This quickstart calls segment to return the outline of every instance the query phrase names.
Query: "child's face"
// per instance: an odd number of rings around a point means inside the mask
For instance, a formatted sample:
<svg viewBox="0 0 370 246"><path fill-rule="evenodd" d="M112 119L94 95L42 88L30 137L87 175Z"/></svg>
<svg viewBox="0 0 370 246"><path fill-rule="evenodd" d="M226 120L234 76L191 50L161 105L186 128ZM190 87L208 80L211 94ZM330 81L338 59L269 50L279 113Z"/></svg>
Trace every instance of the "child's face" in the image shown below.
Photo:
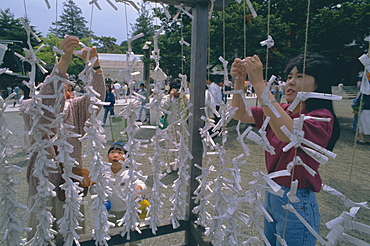
<svg viewBox="0 0 370 246"><path fill-rule="evenodd" d="M123 150L114 149L110 151L108 155L108 162L111 163L116 163L120 161L120 160L124 161L125 160L124 158L124 154L125 154Z"/></svg>

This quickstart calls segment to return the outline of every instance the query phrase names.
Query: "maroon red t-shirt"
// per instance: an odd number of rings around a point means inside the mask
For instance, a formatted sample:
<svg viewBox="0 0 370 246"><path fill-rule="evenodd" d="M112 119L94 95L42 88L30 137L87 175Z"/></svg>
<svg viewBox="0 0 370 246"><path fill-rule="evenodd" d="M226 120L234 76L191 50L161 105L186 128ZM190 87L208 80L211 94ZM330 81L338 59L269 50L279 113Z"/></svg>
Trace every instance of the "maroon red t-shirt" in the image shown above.
<svg viewBox="0 0 370 246"><path fill-rule="evenodd" d="M296 165L294 169L294 175L293 180L298 180L298 189L308 188L315 192L320 192L322 181L318 171L319 163L309 156L300 148L298 148L296 153L294 147L284 153L282 149L289 143L280 141L272 130L269 125L266 129L266 135L271 144L275 149L275 156L265 151L266 167L268 173L286 169L287 165L292 161L295 155L299 156L303 162L317 172L316 176L311 176L304 167L300 165ZM325 118L331 118L330 122L319 121L312 119L304 121L302 130L304 131L304 138L325 148L326 148L332 134L334 122L334 119L332 113L326 109L320 109L312 111L308 113L306 109L303 109L301 113L309 116ZM250 107L255 120L256 128L261 128L265 117L262 108L254 106L256 107ZM278 184L289 187L292 179L290 176L285 176L274 179ZM281 103L280 106L289 114L291 118L298 118L300 114L299 113L293 114L287 110L289 104Z"/></svg>

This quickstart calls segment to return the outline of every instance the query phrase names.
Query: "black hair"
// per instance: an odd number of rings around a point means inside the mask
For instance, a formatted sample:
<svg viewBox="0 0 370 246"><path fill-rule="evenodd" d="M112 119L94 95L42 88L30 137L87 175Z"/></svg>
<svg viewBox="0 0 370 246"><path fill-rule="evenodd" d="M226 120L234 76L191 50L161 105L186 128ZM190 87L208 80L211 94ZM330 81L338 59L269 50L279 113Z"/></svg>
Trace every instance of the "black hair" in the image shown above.
<svg viewBox="0 0 370 246"><path fill-rule="evenodd" d="M106 84L106 85L108 88L108 92L111 92L112 90L112 89L110 84Z"/></svg>
<svg viewBox="0 0 370 246"><path fill-rule="evenodd" d="M180 89L181 87L181 80L179 79L175 79L168 85L170 86L169 90L169 94L170 93L172 89Z"/></svg>
<svg viewBox="0 0 370 246"><path fill-rule="evenodd" d="M24 97L23 99L30 99L29 93L30 95L30 89L25 84L21 84L23 85L20 85L20 89L23 91Z"/></svg>
<svg viewBox="0 0 370 246"><path fill-rule="evenodd" d="M304 54L302 54L290 60L286 66L285 73L288 77L288 75L295 66L299 73L303 73L310 76L314 77L317 88L316 87L315 92L322 93L332 94L331 88L335 83L335 68L333 63L323 56L318 54L307 54L305 59ZM326 109L330 111L333 115L334 119L334 126L333 130L332 135L328 143L327 149L332 150L340 135L340 126L337 118L334 112L332 100L319 99L311 98L307 99L305 104L308 112L318 109Z"/></svg>
<svg viewBox="0 0 370 246"><path fill-rule="evenodd" d="M141 83L139 87L145 87L145 84L143 83Z"/></svg>
<svg viewBox="0 0 370 246"><path fill-rule="evenodd" d="M127 152L124 147L125 145L125 143L121 142L116 142L112 144L108 151L108 156L109 154L112 150L116 150L123 151L125 155Z"/></svg>

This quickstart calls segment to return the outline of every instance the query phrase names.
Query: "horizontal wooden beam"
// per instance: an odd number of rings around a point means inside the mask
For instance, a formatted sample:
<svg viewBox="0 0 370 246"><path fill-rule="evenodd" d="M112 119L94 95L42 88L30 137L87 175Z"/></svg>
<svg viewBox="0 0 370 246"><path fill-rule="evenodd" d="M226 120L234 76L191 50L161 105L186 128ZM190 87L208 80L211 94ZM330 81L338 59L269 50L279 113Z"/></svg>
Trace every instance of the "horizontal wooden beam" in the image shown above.
<svg viewBox="0 0 370 246"><path fill-rule="evenodd" d="M108 241L108 245L116 245L135 241L142 240L163 235L170 234L186 230L189 230L189 221L179 221L180 225L177 229L173 229L170 217L160 221L158 228L155 235L152 233L152 229L147 225L140 228L141 234L135 231L130 231L130 240L126 240L126 236L122 238L121 233L124 229L121 227L112 228L109 234L112 238ZM95 246L95 240L93 240L91 234L81 234L80 237L79 242L81 246ZM61 239L56 241L56 246L62 246L65 242Z"/></svg>

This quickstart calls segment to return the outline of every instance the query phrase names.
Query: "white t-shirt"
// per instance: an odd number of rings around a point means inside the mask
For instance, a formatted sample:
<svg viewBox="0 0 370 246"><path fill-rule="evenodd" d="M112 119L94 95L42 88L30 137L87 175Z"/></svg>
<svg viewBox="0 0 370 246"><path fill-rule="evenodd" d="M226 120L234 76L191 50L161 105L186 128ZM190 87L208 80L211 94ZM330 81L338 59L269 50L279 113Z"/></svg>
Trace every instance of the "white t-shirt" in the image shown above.
<svg viewBox="0 0 370 246"><path fill-rule="evenodd" d="M109 183L109 187L112 189L112 193L108 198L111 204L111 210L116 212L125 211L127 207L126 204L126 198L128 194L129 190L128 184L130 176L129 178L128 173L129 169L127 166L123 166L121 170L115 174L110 170L111 175L111 179ZM147 187L146 187L145 183L140 180L137 179L135 182L136 185L140 185L142 188L142 193L143 195Z"/></svg>
<svg viewBox="0 0 370 246"><path fill-rule="evenodd" d="M211 98L211 100L215 105L219 106L223 103L222 98L221 90L219 86L213 82L208 85L208 90L210 94Z"/></svg>

